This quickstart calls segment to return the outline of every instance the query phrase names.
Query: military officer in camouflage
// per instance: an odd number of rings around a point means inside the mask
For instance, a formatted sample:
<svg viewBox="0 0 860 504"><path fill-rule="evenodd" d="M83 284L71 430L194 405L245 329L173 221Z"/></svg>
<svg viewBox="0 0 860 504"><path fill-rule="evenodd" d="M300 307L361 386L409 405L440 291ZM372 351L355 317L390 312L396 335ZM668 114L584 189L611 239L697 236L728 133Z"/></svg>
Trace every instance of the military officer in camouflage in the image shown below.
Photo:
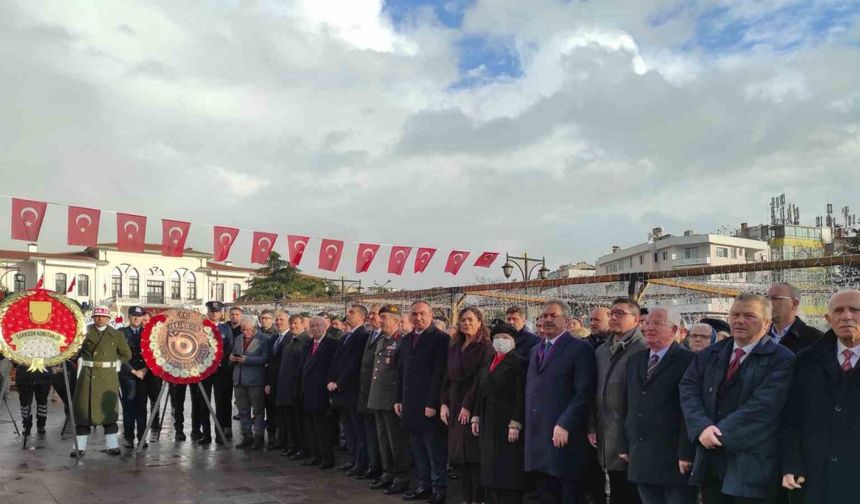
<svg viewBox="0 0 860 504"><path fill-rule="evenodd" d="M79 372L73 400L74 413L76 422L77 448L72 450L71 457L80 458L86 450L88 437L93 426L103 425L108 455L120 455L118 435L118 395L119 387L118 372L121 364L130 361L131 352L123 334L108 325L110 313L106 306L96 306L93 311L92 318L94 322L88 329L79 354L78 366Z"/></svg>

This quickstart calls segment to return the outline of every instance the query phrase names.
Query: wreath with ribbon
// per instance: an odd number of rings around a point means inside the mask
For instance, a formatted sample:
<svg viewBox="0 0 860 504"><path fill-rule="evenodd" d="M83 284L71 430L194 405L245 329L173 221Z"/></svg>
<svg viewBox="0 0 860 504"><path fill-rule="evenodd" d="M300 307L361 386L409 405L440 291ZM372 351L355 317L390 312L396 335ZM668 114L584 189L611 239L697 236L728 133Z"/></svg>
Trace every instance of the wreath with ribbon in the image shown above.
<svg viewBox="0 0 860 504"><path fill-rule="evenodd" d="M223 350L222 336L216 325L198 312L184 309L171 309L153 317L144 329L141 338L141 354L147 366L154 375L170 383L177 384L187 384L199 382L211 375L217 370L221 362Z"/></svg>
<svg viewBox="0 0 860 504"><path fill-rule="evenodd" d="M13 294L0 303L0 353L15 363L28 366L29 372L46 372L48 367L59 365L77 354L84 340L85 325L84 318L79 306L73 301L60 294L42 289L36 289Z"/></svg>

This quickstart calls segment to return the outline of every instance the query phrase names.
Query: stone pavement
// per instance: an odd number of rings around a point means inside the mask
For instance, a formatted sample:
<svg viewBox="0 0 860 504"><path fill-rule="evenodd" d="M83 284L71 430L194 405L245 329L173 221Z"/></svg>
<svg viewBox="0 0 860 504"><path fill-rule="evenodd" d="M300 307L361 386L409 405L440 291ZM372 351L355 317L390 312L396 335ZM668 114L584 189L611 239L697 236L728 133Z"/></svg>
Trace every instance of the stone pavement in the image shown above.
<svg viewBox="0 0 860 504"><path fill-rule="evenodd" d="M26 450L21 450L22 438L16 436L5 406L0 402L0 457L0 501L4 504L84 503L91 504L103 503L146 504L225 503L245 504L260 503L326 503L333 502L402 504L400 496L385 496L380 492L367 489L368 482L345 477L343 473L306 467L279 456L278 452L246 451L216 446L200 447L190 441L174 443L172 427L164 426L160 442L152 442L139 457L124 447L122 456L112 457L100 452L105 447L102 430L91 436L85 458L79 462L69 457L73 442L70 432L60 439L64 416L61 401L49 402L47 433L42 440L31 437ZM20 416L17 393L8 393L8 404L20 429ZM185 410L190 418L190 399ZM449 489L449 502L459 502L453 499ZM233 432L239 430L237 421Z"/></svg>

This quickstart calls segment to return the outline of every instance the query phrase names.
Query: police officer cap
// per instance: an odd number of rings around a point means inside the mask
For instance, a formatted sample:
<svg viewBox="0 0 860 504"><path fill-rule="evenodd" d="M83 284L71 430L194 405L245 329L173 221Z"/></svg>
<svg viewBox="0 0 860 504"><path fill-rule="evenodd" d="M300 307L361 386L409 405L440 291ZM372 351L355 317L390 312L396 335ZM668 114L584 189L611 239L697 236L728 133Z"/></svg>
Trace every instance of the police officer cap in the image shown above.
<svg viewBox="0 0 860 504"><path fill-rule="evenodd" d="M140 306L134 306L130 307L128 312L129 316L142 316L145 314L145 310Z"/></svg>
<svg viewBox="0 0 860 504"><path fill-rule="evenodd" d="M224 307L223 303L219 301L210 301L205 304L208 310L208 311L213 312L222 311Z"/></svg>
<svg viewBox="0 0 860 504"><path fill-rule="evenodd" d="M388 313L396 315L400 315L401 313L400 309L395 305L383 305L379 310L379 314Z"/></svg>

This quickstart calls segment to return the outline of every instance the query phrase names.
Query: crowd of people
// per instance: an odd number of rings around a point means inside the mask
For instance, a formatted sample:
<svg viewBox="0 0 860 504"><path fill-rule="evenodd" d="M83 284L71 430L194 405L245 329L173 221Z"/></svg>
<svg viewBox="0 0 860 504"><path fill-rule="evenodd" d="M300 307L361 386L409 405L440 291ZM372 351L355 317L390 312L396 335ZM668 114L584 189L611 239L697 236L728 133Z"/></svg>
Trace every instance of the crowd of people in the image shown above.
<svg viewBox="0 0 860 504"><path fill-rule="evenodd" d="M223 322L223 303L208 302L208 317L218 327L225 345L219 371L202 382L217 417L216 444L232 440L233 400L237 406L241 435L237 448L278 450L285 458L366 481L370 489L408 501L444 502L451 468L460 482L465 503L518 503L534 491L540 503L810 503L855 504L850 474L860 460L856 431L860 414L860 378L854 371L860 352L860 290L837 291L829 300L826 317L831 329L824 335L798 318L799 290L781 282L762 294L741 294L733 301L727 321L707 318L688 326L671 306L641 306L631 298L618 298L610 306L594 308L584 324L561 299L545 303L532 333L523 307L509 307L503 320L488 321L478 307L463 308L452 326L434 316L430 304L418 299L405 312L396 305L350 306L343 318L263 310L256 319L231 305ZM147 408L160 386L139 355L144 312L135 307L122 338L102 348L108 318L97 313L82 351L91 363L79 379L98 384L101 402L119 387L123 392L123 433L128 446L145 439ZM118 419L99 407L100 415L76 392L74 406L79 415L77 456L81 456L91 426L104 425L109 452L117 454ZM191 387L191 440L202 446L214 440L208 407L197 386ZM37 427L44 428L44 388L19 384L25 429L32 425L31 398L37 399ZM186 441L184 411L187 385L170 385L175 441ZM113 379L98 363L117 360L128 361ZM336 466L335 451L342 437L347 461Z"/></svg>

